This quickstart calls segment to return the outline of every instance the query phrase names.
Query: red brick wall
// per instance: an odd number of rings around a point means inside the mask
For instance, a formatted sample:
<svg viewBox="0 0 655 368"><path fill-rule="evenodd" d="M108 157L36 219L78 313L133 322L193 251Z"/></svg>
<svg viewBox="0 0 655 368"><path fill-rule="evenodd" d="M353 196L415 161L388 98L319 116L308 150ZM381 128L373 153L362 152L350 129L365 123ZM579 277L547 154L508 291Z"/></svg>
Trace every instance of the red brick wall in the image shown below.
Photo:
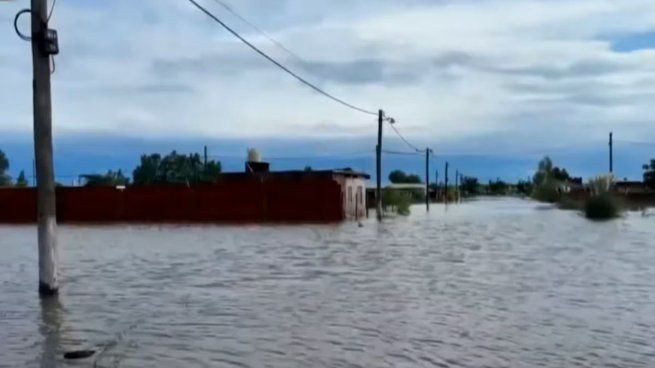
<svg viewBox="0 0 655 368"><path fill-rule="evenodd" d="M343 209L340 184L332 180L273 180L269 181L248 180L235 182L226 182L210 185L129 187L123 190L110 187L57 187L57 209L59 222L265 222L330 222L343 220ZM36 191L32 188L1 188L0 193L0 223L30 223L36 220Z"/></svg>

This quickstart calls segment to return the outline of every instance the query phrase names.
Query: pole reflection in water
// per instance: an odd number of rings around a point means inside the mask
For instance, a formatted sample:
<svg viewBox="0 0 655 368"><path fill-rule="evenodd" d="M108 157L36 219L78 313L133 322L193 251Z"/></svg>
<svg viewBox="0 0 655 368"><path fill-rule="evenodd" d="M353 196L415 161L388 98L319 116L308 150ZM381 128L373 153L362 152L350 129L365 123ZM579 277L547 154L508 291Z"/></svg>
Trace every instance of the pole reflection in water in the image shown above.
<svg viewBox="0 0 655 368"><path fill-rule="evenodd" d="M40 366L43 368L57 367L60 360L61 322L62 308L59 298L55 297L45 297L40 299L41 317L41 322L39 326L39 332L43 338L40 361Z"/></svg>

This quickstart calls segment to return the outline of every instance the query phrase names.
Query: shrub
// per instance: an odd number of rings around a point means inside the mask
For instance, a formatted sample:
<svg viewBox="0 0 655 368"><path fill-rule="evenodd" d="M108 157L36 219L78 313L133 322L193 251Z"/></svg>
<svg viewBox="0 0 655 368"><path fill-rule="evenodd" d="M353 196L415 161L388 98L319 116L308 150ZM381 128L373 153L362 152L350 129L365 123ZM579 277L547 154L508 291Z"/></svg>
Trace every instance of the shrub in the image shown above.
<svg viewBox="0 0 655 368"><path fill-rule="evenodd" d="M566 195L561 197L559 201L558 206L560 209L567 210L583 210L584 204L580 201L573 198L570 196Z"/></svg>
<svg viewBox="0 0 655 368"><path fill-rule="evenodd" d="M547 181L535 187L532 193L532 197L537 200L543 202L552 203L556 203L560 198L560 194L558 190L558 184L552 181Z"/></svg>
<svg viewBox="0 0 655 368"><path fill-rule="evenodd" d="M621 206L617 199L609 192L604 192L604 193L593 195L586 201L584 209L586 218L594 220L605 220L615 218L619 216L621 211Z"/></svg>
<svg viewBox="0 0 655 368"><path fill-rule="evenodd" d="M385 210L390 210L395 212L400 215L406 216L410 214L410 206L412 201L411 194L389 188L384 188L382 195L382 204Z"/></svg>

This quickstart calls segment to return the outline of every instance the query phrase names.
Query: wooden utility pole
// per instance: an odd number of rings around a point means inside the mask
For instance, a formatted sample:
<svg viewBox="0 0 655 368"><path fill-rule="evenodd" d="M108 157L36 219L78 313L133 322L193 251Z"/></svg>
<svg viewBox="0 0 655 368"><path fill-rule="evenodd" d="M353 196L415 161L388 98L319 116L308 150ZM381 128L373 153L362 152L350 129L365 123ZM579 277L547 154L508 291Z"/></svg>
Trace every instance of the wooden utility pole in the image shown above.
<svg viewBox="0 0 655 368"><path fill-rule="evenodd" d="M455 190L456 202L459 202L460 193L459 190L459 172L460 171L456 170L455 183Z"/></svg>
<svg viewBox="0 0 655 368"><path fill-rule="evenodd" d="M47 0L31 0L31 36L33 63L33 120L35 158L36 164L37 202L38 250L39 258L39 292L41 296L57 295L59 286L58 273L57 230L55 188L53 160L51 92L50 77L50 54L46 51L45 42L45 36L48 30L48 17Z"/></svg>
<svg viewBox="0 0 655 368"><path fill-rule="evenodd" d="M426 207L426 211L430 212L430 201L429 182L430 184L429 177L429 157L431 150L427 147L425 151L426 156L425 171L425 180L426 190L425 199Z"/></svg>
<svg viewBox="0 0 655 368"><path fill-rule="evenodd" d="M448 174L449 164L447 161L445 164L445 168L444 191L444 203L448 203Z"/></svg>
<svg viewBox="0 0 655 368"><path fill-rule="evenodd" d="M609 134L609 173L612 174L613 172L613 134L611 131Z"/></svg>
<svg viewBox="0 0 655 368"><path fill-rule="evenodd" d="M376 182L376 213L378 221L382 221L382 217L381 178L381 165L382 143L383 119L383 112L380 108L378 115L378 136L376 150Z"/></svg>
<svg viewBox="0 0 655 368"><path fill-rule="evenodd" d="M208 155L208 150L206 145L204 145L204 157L203 166L205 170L207 169Z"/></svg>

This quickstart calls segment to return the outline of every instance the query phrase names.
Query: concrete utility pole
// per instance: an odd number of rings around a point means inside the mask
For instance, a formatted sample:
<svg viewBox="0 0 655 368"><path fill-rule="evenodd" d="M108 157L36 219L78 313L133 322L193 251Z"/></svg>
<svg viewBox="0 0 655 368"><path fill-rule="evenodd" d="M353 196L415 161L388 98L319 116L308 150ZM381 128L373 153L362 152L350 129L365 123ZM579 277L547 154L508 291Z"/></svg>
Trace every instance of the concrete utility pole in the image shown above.
<svg viewBox="0 0 655 368"><path fill-rule="evenodd" d="M425 151L426 155L426 166L425 170L426 180L426 194L425 198L426 204L426 209L429 213L430 208L430 204L429 185L429 157L431 150L427 147Z"/></svg>
<svg viewBox="0 0 655 368"><path fill-rule="evenodd" d="M611 131L609 134L609 173L612 174L613 172L613 134Z"/></svg>
<svg viewBox="0 0 655 368"><path fill-rule="evenodd" d="M381 165L382 143L383 121L384 116L383 110L380 109L378 115L378 137L376 149L376 209L376 213L378 221L382 221L382 217L381 178Z"/></svg>
<svg viewBox="0 0 655 368"><path fill-rule="evenodd" d="M444 193L444 203L448 203L448 174L449 164L447 161L445 164L445 169Z"/></svg>
<svg viewBox="0 0 655 368"><path fill-rule="evenodd" d="M31 37L33 61L33 95L34 143L36 167L37 197L38 244L39 262L39 292L41 296L57 295L59 286L58 273L57 231L55 186L53 160L51 95L50 74L50 55L56 53L47 47L46 38L48 34L48 17L47 0L31 0Z"/></svg>

